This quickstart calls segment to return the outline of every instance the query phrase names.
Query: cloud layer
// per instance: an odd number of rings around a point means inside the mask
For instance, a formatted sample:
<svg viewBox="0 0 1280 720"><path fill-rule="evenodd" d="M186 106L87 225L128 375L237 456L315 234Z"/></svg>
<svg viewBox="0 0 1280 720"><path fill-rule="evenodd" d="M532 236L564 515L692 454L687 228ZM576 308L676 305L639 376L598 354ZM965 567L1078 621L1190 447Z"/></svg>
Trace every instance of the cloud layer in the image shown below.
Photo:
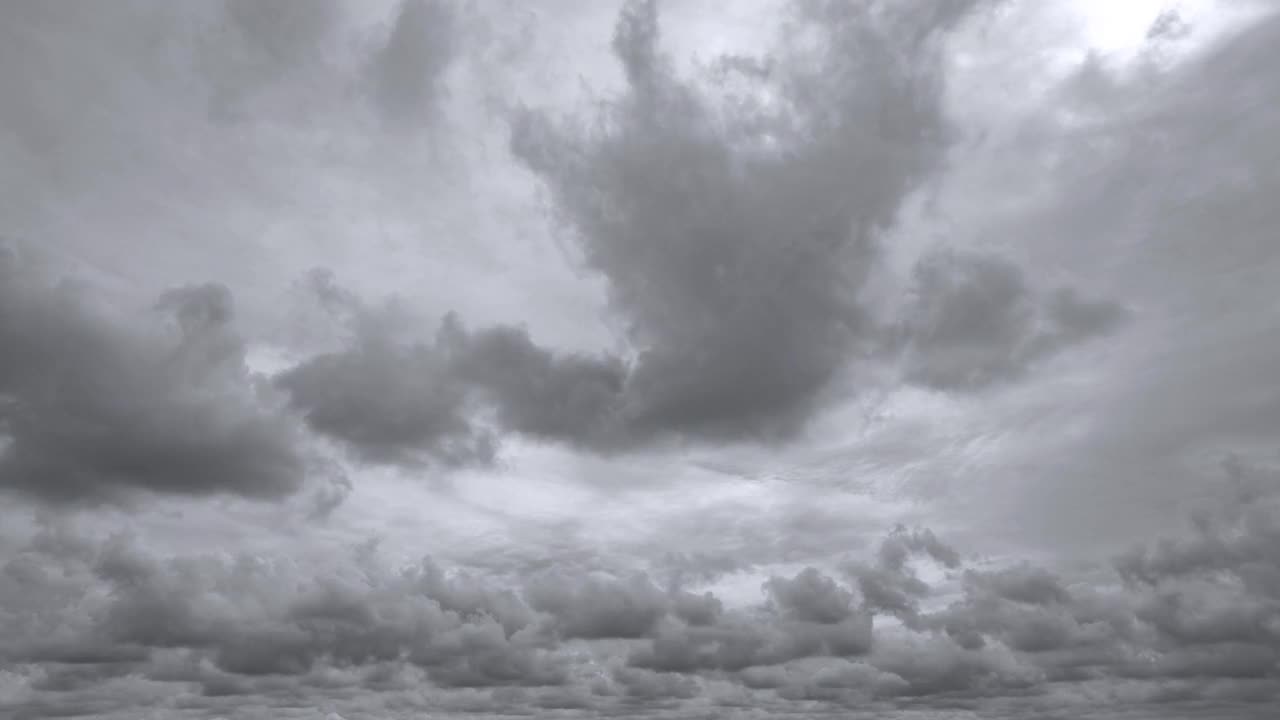
<svg viewBox="0 0 1280 720"><path fill-rule="evenodd" d="M215 712L248 703L280 708L305 695L310 706L337 706L346 717L386 717L453 710L467 698L477 714L515 706L614 713L666 706L721 713L735 707L777 708L799 701L818 714L840 708L970 709L988 716L1149 706L1163 707L1174 716L1207 701L1244 712L1280 700L1280 567L1272 550L1280 539L1273 469L1255 468L1236 496L1204 510L1186 533L1121 554L1109 582L1074 583L1026 560L1000 567L966 561L929 531L897 528L868 559L849 553L843 570L806 569L766 579L753 603L727 603L713 592L657 584L647 575L548 570L513 578L446 570L430 559L396 568L365 546L329 560L323 570L283 558L207 554L161 559L120 535L103 544L50 525L4 563L4 659L17 681L6 708L17 713L111 711L138 706ZM929 566L947 571L932 584L919 577Z"/></svg>
<svg viewBox="0 0 1280 720"><path fill-rule="evenodd" d="M1280 16L1263 2L1011 3L977 0L762 0L722 9L702 2L460 3L447 0L220 2L197 6L126 0L115 6L18 2L0 8L0 237L0 349L0 716L259 718L535 717L1270 718L1280 701L1280 521L1275 276Z"/></svg>

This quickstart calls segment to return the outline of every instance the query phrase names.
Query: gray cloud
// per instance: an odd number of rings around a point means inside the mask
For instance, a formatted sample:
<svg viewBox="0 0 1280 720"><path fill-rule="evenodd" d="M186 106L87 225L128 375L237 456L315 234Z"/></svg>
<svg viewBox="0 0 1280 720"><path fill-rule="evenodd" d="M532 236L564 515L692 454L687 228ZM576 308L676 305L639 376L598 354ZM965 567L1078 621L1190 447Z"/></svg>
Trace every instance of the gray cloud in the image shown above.
<svg viewBox="0 0 1280 720"><path fill-rule="evenodd" d="M818 34L817 47L786 46L754 80L777 100L777 109L767 109L751 95L718 105L694 83L679 79L660 49L656 3L635 1L623 8L612 46L626 74L627 91L590 122L559 121L530 110L514 119L513 152L544 180L562 217L579 240L584 262L607 280L612 303L639 352L621 403L628 434L638 439L668 433L698 436L774 436L795 430L832 376L854 355L867 320L856 294L876 258L875 233L889 222L903 196L936 164L945 145L936 34L956 22L973 3L952 3L945 14L926 2L893 6L893 22L880 25L871 19L878 8L832 3L805 3L796 22Z"/></svg>
<svg viewBox="0 0 1280 720"><path fill-rule="evenodd" d="M216 285L182 287L163 294L155 309L173 318L176 327L159 334L91 310L88 298L66 286L55 286L17 253L6 250L0 257L0 389L0 486L52 503L116 501L135 491L186 495L235 494L260 498L281 497L300 487L304 462L295 447L296 437L289 421L263 403L245 366L243 344L232 329L233 311L229 291Z"/></svg>
<svg viewBox="0 0 1280 720"><path fill-rule="evenodd" d="M813 568L765 582L759 604L729 606L714 594L660 589L643 575L590 575L551 571L507 580L446 570L431 560L396 569L366 551L329 558L319 574L283 558L206 556L157 558L124 539L98 543L48 527L2 565L0 645L9 666L42 668L28 679L33 697L0 708L32 714L48 710L59 696L111 705L101 694L124 677L144 677L165 698L185 684L200 686L205 707L225 697L242 702L301 692L336 702L343 697L428 712L469 707L476 712L500 712L515 705L617 712L681 708L685 702L809 703L827 709L874 703L939 709L963 697L975 711L1045 709L1089 711L1100 698L1124 696L1138 708L1158 704L1174 715L1203 701L1222 702L1225 716L1247 716L1249 703L1277 699L1280 603L1274 554L1252 553L1275 539L1276 491L1263 486L1245 504L1228 499L1182 537L1161 541L1156 552L1187 559L1156 561L1150 549L1138 548L1119 561L1116 585L1069 585L1053 571L1027 563L964 571L958 591L921 585L913 601L951 601L935 611L917 608L910 627L872 622L872 617L901 613ZM954 551L927 530L897 529L860 566L911 579L910 559L928 556L946 567L964 565ZM1210 535L1235 551L1208 555L1199 548ZM148 702L134 689L114 688L137 706ZM425 686L431 693L411 702L409 693Z"/></svg>
<svg viewBox="0 0 1280 720"><path fill-rule="evenodd" d="M443 88L443 75L455 57L458 42L457 21L453 7L442 0L402 0L385 43L374 55L369 68L372 95L379 109L388 119L398 123L415 123L429 118L436 110Z"/></svg>
<svg viewBox="0 0 1280 720"><path fill-rule="evenodd" d="M648 636L668 610L668 597L645 576L636 576L624 581L586 577L577 579L551 575L537 580L528 588L528 597L532 607L555 617L558 632L565 637L590 639L611 638L638 638Z"/></svg>
<svg viewBox="0 0 1280 720"><path fill-rule="evenodd" d="M720 717L731 716L1270 718L1280 700L1280 507L1277 498L1274 282L1277 18L1273 10L1218 46L1184 52L1206 29L1163 16L1140 49L1093 55L1063 84L1057 34L1076 3L1010 4L987 29L969 22L977 2L799 0L778 29L758 3L713 14L696 4L628 4L613 31L621 90L579 114L522 110L506 147L473 103L558 96L556 74L610 82L598 64L615 8L556 2L522 16L484 4L161 3L125 0L115 7L23 3L0 9L0 218L94 284L55 283L20 255L0 259L0 488L30 499L0 510L0 717L364 719L478 716ZM333 327L271 329L263 289L297 273L298 261L339 266L357 294L318 274L309 287ZM557 32L507 77L470 87L507 61L472 45L486 20ZM358 463L423 467L491 463L508 433L519 470L493 465L447 496ZM512 244L530 233L529 178L542 186L576 257L530 267L544 243ZM462 172L436 176L415 130L444 117L457 120ZM297 514L267 503L192 503L192 496L280 497L301 487L304 470L318 485ZM572 327L593 313L599 288L626 344L601 353L603 329ZM773 50L684 64L666 49L704 46ZM304 461L299 441L344 447L356 463ZM485 245L481 283L450 252ZM889 520L945 524L946 535L901 526L867 547ZM949 111L974 131L973 144L949 143ZM432 253L427 271L384 236ZM824 411L796 446L734 444L788 439ZM949 246L921 252L936 219ZM1199 502L1186 528L1172 529L1168 516ZM582 287L566 287L573 265L591 271ZM826 406L871 384L855 405ZM1008 46L1016 68L992 71ZM372 529L384 541L346 548Z"/></svg>
<svg viewBox="0 0 1280 720"><path fill-rule="evenodd" d="M277 383L314 431L340 439L364 461L416 465L433 460L451 465L490 461L494 454L494 439L482 429L476 427L468 417L466 387L456 383L446 357L432 344L405 345L393 339L366 336L344 351L317 356L275 378Z"/></svg>
<svg viewBox="0 0 1280 720"><path fill-rule="evenodd" d="M455 359L459 382L472 385L488 398L497 413L497 422L505 429L539 439L568 440L590 447L605 448L616 443L618 400L626 379L626 368L617 358L558 354L536 345L524 329L498 326L469 334L453 317L446 319L446 330Z"/></svg>
<svg viewBox="0 0 1280 720"><path fill-rule="evenodd" d="M918 578L908 561L914 556L925 556L950 569L960 566L960 557L956 551L942 542L928 529L909 530L899 525L880 543L875 564L855 563L846 569L856 580L864 609L869 612L893 615L911 627L919 625L919 600L931 592L930 586Z"/></svg>
<svg viewBox="0 0 1280 720"><path fill-rule="evenodd" d="M795 29L810 28L822 36L817 50L784 34L781 49L763 74L749 72L754 91L777 96L776 110L741 97L717 101L712 88L679 78L659 48L657 6L644 2L626 5L616 25L613 50L627 77L627 91L594 122L558 121L528 110L515 117L511 148L547 185L562 216L580 240L583 260L607 280L615 312L625 319L636 357L566 355L538 346L525 330L503 325L470 331L450 315L435 346L393 351L366 347L310 361L281 380L315 429L354 443L368 459L395 461L423 454L452 458L487 455L469 445L475 432L467 404L474 398L490 409L499 429L598 451L618 451L670 437L778 439L800 429L828 381L868 344L882 343L856 296L877 258L876 235L888 225L904 195L937 164L945 147L938 39L974 3L954 3L941 15L928 3L895 6L888 24L871 20L877 11L816 2L799 8ZM1094 309L1064 295L1056 317L1071 328L1093 321ZM384 416L398 427L373 427ZM456 370L441 369L451 354Z"/></svg>
<svg viewBox="0 0 1280 720"><path fill-rule="evenodd" d="M537 439L568 441L601 450L618 443L617 404L626 370L616 357L559 354L536 345L524 329L501 325L470 332L454 314L444 316L432 340L415 340L410 328L414 321L401 315L393 305L372 308L334 282L331 274L317 270L306 283L321 305L346 321L351 336L340 349L311 358L279 375L275 380L314 431L339 439L365 461L416 465L433 460L450 466L491 462L499 440L485 419L490 415L493 428Z"/></svg>
<svg viewBox="0 0 1280 720"><path fill-rule="evenodd" d="M973 390L1019 378L1034 365L1071 345L1112 330L1126 317L1126 310L1113 303L1082 298L1073 289L1063 288L1041 295L1031 290L1020 267L997 256L943 249L924 256L914 269L909 305L900 330L903 349L906 381L939 390Z"/></svg>

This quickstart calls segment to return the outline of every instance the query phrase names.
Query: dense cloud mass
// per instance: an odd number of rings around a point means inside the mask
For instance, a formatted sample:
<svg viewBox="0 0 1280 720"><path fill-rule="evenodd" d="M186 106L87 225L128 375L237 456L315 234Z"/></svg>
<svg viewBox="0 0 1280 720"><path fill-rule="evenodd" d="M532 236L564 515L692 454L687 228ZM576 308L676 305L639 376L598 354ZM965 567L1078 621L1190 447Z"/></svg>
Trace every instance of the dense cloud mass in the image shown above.
<svg viewBox="0 0 1280 720"><path fill-rule="evenodd" d="M623 319L639 354L620 402L628 434L769 435L793 431L832 376L858 352L858 341L870 330L857 293L876 257L876 235L892 218L905 193L938 162L945 140L938 52L939 34L962 13L939 14L929 3L906 3L892 8L813 2L803 6L797 31L818 34L812 45L789 47L756 70L739 58L726 59L725 71L754 81L746 94L718 106L698 85L680 78L661 49L656 3L639 1L624 8L612 42L627 79L627 93L609 104L600 119L562 122L533 111L518 117L513 136L513 151L546 181L555 203L579 239L585 263L607 279L612 305Z"/></svg>
<svg viewBox="0 0 1280 720"><path fill-rule="evenodd" d="M0 438L0 486L55 503L113 501L133 491L194 495L229 493L262 498L285 496L302 484L303 464L290 420L261 402L244 362L244 346L232 328L233 306L228 290L218 285L189 286L166 291L156 303L154 313L171 319L171 328L159 333L93 310L84 296L68 285L57 286L14 249L2 247L0 257Z"/></svg>
<svg viewBox="0 0 1280 720"><path fill-rule="evenodd" d="M0 717L382 720L413 717L892 718L1271 719L1280 705L1280 423L1277 211L1280 186L1280 12L1252 1L763 0L759 2L467 3L453 0L52 3L18 0L0 7L0 523Z"/></svg>

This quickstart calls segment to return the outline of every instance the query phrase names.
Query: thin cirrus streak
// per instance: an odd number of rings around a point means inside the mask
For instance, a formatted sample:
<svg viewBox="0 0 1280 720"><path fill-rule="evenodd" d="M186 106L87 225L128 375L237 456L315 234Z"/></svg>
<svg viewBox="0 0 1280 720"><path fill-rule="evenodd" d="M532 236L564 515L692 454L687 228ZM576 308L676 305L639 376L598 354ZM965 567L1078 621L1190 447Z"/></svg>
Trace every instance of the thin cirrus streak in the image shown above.
<svg viewBox="0 0 1280 720"><path fill-rule="evenodd" d="M436 717L1272 718L1280 696L1280 423L1277 210L1280 123L1279 16L1265 2L1013 3L1000 0L762 0L722 13L701 0L523 6L438 0L53 3L19 0L0 9L0 694L2 717L367 719Z"/></svg>

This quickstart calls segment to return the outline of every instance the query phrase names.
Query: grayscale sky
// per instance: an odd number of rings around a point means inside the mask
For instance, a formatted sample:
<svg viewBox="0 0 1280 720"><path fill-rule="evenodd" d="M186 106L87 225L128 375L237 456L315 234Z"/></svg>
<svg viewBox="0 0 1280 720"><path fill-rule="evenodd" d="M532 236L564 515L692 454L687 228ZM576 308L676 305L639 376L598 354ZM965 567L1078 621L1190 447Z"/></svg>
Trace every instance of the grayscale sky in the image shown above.
<svg viewBox="0 0 1280 720"><path fill-rule="evenodd" d="M0 717L216 720L472 718L1274 719L1280 694L1280 7L1271 0L539 0L206 0L11 0L0 4Z"/></svg>

